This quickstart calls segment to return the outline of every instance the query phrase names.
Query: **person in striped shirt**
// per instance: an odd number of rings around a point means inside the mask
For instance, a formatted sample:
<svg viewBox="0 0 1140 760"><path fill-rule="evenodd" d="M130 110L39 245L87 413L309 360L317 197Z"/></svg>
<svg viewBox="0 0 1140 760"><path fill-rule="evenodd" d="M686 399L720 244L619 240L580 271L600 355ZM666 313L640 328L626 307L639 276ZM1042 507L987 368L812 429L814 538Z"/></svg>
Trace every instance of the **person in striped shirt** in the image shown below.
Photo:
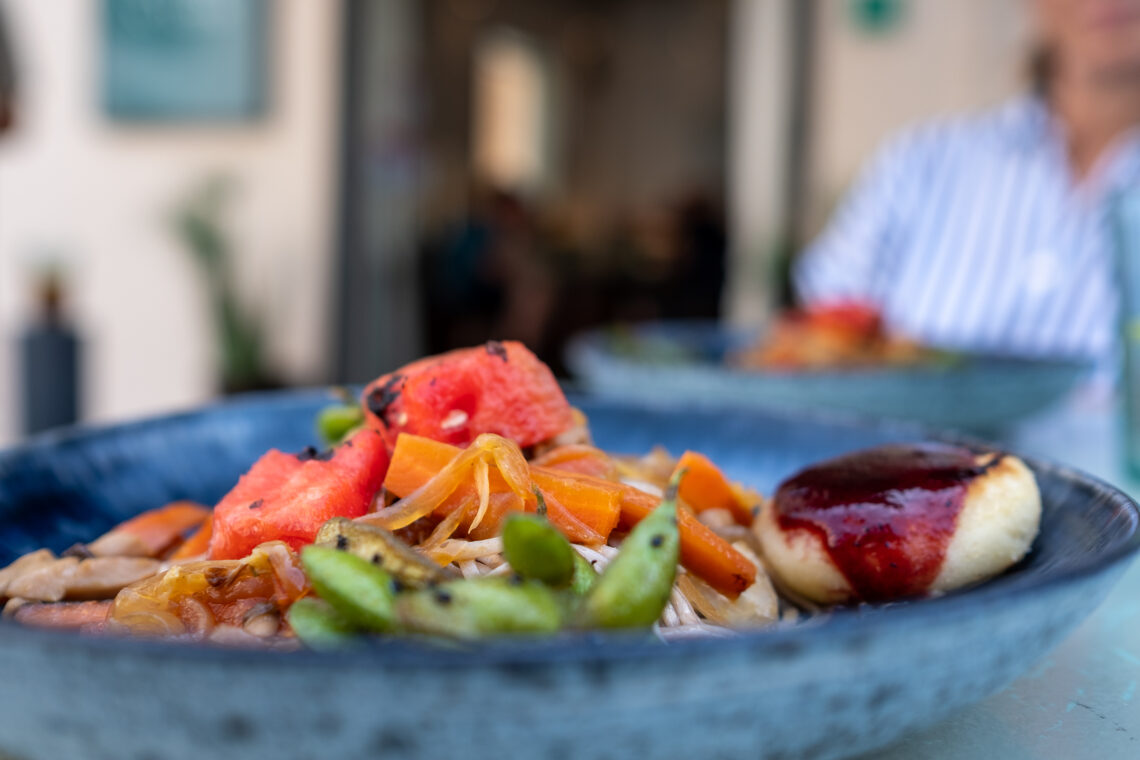
<svg viewBox="0 0 1140 760"><path fill-rule="evenodd" d="M1140 188L1140 0L1033 0L1043 54L1036 90L984 113L913 128L892 139L872 161L825 231L798 260L793 278L801 300L808 306L859 300L878 307L888 329L940 348L987 353L1113 361L1119 296L1115 272L1111 210L1114 193Z"/></svg>

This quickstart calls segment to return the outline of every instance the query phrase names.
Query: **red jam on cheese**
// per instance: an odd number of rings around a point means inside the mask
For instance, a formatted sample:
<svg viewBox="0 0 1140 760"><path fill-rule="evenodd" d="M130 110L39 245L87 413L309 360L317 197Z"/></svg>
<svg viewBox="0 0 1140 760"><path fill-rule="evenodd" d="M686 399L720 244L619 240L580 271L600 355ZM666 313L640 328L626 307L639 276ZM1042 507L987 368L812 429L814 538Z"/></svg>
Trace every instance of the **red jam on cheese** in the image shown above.
<svg viewBox="0 0 1140 760"><path fill-rule="evenodd" d="M933 444L883 446L832 459L803 470L779 486L773 504L782 531L807 530L820 536L838 570L845 576L857 596L865 601L881 601L924 594L938 575L970 482L992 465L978 464L974 453L962 447Z"/></svg>

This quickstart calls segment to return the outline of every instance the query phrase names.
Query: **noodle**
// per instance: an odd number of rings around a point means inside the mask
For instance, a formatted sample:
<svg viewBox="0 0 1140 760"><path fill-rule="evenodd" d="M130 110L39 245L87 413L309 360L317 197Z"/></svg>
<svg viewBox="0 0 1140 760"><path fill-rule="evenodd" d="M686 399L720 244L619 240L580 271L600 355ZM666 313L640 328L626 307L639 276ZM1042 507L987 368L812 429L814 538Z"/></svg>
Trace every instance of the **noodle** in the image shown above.
<svg viewBox="0 0 1140 760"><path fill-rule="evenodd" d="M503 550L502 540L498 537L479 541L469 541L458 539L449 539L445 541L436 549L429 554L438 561L442 559L447 560L446 564L457 561L469 559L476 559L495 554L501 554Z"/></svg>
<svg viewBox="0 0 1140 760"><path fill-rule="evenodd" d="M679 619L679 625L688 625L699 624L701 620L684 594L677 585L674 585L670 598L670 605L674 608Z"/></svg>

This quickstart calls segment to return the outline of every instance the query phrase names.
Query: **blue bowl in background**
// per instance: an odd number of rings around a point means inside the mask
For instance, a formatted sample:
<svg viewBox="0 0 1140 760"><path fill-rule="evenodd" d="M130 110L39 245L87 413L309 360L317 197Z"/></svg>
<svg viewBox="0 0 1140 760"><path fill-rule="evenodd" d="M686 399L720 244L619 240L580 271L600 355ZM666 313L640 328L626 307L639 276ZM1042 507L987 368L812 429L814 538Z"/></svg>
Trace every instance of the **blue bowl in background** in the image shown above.
<svg viewBox="0 0 1140 760"><path fill-rule="evenodd" d="M907 420L942 428L992 434L1061 400L1090 370L1090 365L1074 362L977 355L965 355L948 364L821 371L753 370L729 367L724 358L755 343L758 331L730 329L714 322L660 322L626 328L594 330L577 336L567 347L565 360L584 390L607 398L778 410L834 410L876 417Z"/></svg>
<svg viewBox="0 0 1140 760"><path fill-rule="evenodd" d="M351 653L244 651L36 630L0 620L0 750L14 758L190 759L460 756L574 758L837 758L871 750L1000 689L1025 671L1099 604L1140 544L1136 504L1109 486L1057 465L1028 460L1040 483L1045 506L1041 533L1030 556L1012 571L980 587L931 600L838 612L801 623L722 639L661 643L642 635L580 634L439 650L392 638ZM251 397L188 414L111 428L51 434L0 455L0 565L39 545L61 550L77 540L89 540L124 518L176 498L212 503L269 446L295 450L313 442L313 415L328 397L319 391ZM641 452L656 444L701 450L723 465L730 475L766 490L807 463L856 448L924 437L914 426L857 423L751 412L643 406L576 398L590 417L597 443L614 451Z"/></svg>

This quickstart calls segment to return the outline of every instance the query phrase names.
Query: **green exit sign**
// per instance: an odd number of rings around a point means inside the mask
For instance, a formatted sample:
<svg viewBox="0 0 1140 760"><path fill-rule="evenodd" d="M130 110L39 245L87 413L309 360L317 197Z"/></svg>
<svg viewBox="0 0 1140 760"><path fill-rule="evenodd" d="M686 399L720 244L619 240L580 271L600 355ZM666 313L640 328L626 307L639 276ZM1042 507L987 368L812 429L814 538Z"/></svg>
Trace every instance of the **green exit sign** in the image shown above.
<svg viewBox="0 0 1140 760"><path fill-rule="evenodd" d="M851 15L855 25L863 32L874 34L882 34L890 32L898 26L903 15L904 7L904 0L850 0Z"/></svg>

